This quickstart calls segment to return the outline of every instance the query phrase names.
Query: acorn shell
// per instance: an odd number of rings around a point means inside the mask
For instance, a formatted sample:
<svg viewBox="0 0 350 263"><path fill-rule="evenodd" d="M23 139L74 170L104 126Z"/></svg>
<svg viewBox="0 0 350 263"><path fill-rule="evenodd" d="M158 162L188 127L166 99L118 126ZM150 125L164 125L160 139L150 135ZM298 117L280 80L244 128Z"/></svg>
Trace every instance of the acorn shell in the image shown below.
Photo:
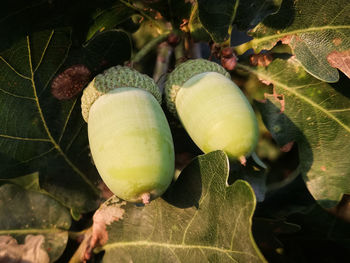
<svg viewBox="0 0 350 263"><path fill-rule="evenodd" d="M191 60L182 64L171 73L166 84L166 97L169 110L175 114L180 120L189 135L199 148L205 153L217 150L223 150L228 156L230 160L238 160L242 157L251 155L255 148L258 140L258 126L255 114L250 104L243 93L235 83L231 81L230 76L219 64L202 59L197 60Z"/></svg>
<svg viewBox="0 0 350 263"><path fill-rule="evenodd" d="M151 200L163 194L171 182L174 174L174 147L171 133L168 123L159 103L160 95L155 84L152 79L146 77L146 86L140 81L144 76L136 72L126 75L113 76L116 72L120 73L124 68L115 68L106 74L97 76L85 91L82 101L88 104L82 106L83 113L88 122L88 132L90 148L95 165L101 177L110 190L121 199L132 202L147 203ZM137 84L153 91L153 94L142 88L132 87ZM125 82L124 76L129 82ZM154 96L155 91L159 94ZM130 85L124 87L121 85Z"/></svg>

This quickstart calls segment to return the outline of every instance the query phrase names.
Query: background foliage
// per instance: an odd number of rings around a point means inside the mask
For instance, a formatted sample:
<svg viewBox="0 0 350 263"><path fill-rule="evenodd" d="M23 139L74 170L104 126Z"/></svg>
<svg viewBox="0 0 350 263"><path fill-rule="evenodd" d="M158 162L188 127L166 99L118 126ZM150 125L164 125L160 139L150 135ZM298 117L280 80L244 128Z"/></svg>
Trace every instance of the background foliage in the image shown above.
<svg viewBox="0 0 350 263"><path fill-rule="evenodd" d="M0 14L0 219L0 259L14 258L45 262L81 262L84 258L94 262L127 262L131 260L137 262L340 262L349 255L350 136L350 2L345 0L248 0L197 1L153 0L134 1L120 0L86 1L5 0L1 3ZM163 197L142 208L113 198L101 181L90 157L86 125L81 116L80 93L67 100L59 100L50 92L53 79L73 65L83 65L91 71L90 79L112 65L129 65L155 78L161 90L167 74L180 62L190 58L202 57L221 63L223 58L221 50L230 46L239 59L235 69L230 71L233 80L240 86L252 103L259 119L260 137L256 153L268 166L267 170L260 169L249 158L246 168L236 163L229 163L225 154L219 151L203 155L163 106L172 130L176 153L177 180ZM38 258L26 258L30 254Z"/></svg>

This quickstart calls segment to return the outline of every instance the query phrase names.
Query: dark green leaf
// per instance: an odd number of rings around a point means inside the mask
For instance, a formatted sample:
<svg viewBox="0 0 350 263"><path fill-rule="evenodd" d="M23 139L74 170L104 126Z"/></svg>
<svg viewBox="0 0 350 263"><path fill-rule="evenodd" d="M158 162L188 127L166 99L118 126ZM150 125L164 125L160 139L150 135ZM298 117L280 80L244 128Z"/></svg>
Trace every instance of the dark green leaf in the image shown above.
<svg viewBox="0 0 350 263"><path fill-rule="evenodd" d="M291 58L287 61L279 59L275 60L266 68L252 68L240 65L240 67L249 71L265 82L274 84L275 94L267 96L267 102L260 105L264 121L275 140L282 146L289 142L294 141L298 143L300 165L300 169L309 190L315 199L323 206L334 206L342 197L343 193L350 193L350 161L348 153L350 149L349 139L350 135L350 95L348 91L349 81L341 82L337 85L332 86L314 78L306 72L296 60Z"/></svg>
<svg viewBox="0 0 350 263"><path fill-rule="evenodd" d="M115 1L110 0L96 1L77 0L73 1L67 0L30 0L32 1L20 0L13 1L11 0L5 0L1 1L0 16L0 33L3 37L0 43L0 52L12 45L25 35L29 35L35 32L46 30L54 28L68 26L74 29L75 34L72 36L80 43L85 40L86 35L91 17L92 13L96 11L97 8L105 8Z"/></svg>
<svg viewBox="0 0 350 263"><path fill-rule="evenodd" d="M253 26L257 25L260 22L267 16L275 13L279 10L282 0L247 0L243 1L240 1L239 4L236 17L233 24L236 24L239 30L245 30L249 29Z"/></svg>
<svg viewBox="0 0 350 263"><path fill-rule="evenodd" d="M1 125L0 130L0 170L1 178L12 178L39 171L41 187L53 195L64 204L79 211L89 211L97 207L95 202L97 190L86 174L92 170L92 166L88 154L89 153L86 126L81 116L79 98L66 101L60 101L53 97L50 90L50 82L55 73L64 61L70 45L70 31L66 29L58 29L56 30L39 32L23 38L10 48L0 54L0 121Z"/></svg>
<svg viewBox="0 0 350 263"><path fill-rule="evenodd" d="M179 26L183 23L183 19L188 19L190 13L191 7L191 1L181 0L182 1L174 0L145 0L143 1L148 9L149 8L159 11L164 18L172 23L174 29L179 29Z"/></svg>
<svg viewBox="0 0 350 263"><path fill-rule="evenodd" d="M286 220L290 215L298 213L306 213L314 206L319 206L310 193L307 188L302 176L298 176L298 177L288 184L280 188L271 190L267 194L267 198L264 203L260 203L258 208L256 209L255 214L256 217L270 218L274 218L282 220Z"/></svg>
<svg viewBox="0 0 350 263"><path fill-rule="evenodd" d="M191 36L194 40L195 41L210 41L211 39L210 35L209 34L203 26L199 18L198 9L198 4L195 4L192 9L188 25L190 32Z"/></svg>
<svg viewBox="0 0 350 263"><path fill-rule="evenodd" d="M221 151L217 151L195 158L183 171L175 184L164 197L164 200L160 198L143 207L138 207L128 204L125 208L123 219L112 224L108 230L109 239L107 244L101 248L105 251L104 262L143 262L147 261L158 262L266 262L255 243L251 231L252 218L256 202L253 190L248 183L242 180L238 180L231 186L227 185L228 173L228 157Z"/></svg>
<svg viewBox="0 0 350 263"><path fill-rule="evenodd" d="M112 29L118 25L125 21L132 15L136 12L123 4L119 2L116 2L111 6L105 9L99 9L95 11L92 18L94 22L93 23L90 27L88 31L86 39L88 40L95 35L95 33L99 32L100 31Z"/></svg>
<svg viewBox="0 0 350 263"><path fill-rule="evenodd" d="M276 253L278 250L283 248L283 244L278 238L278 236L284 234L284 235L289 234L295 233L300 231L300 226L292 223L287 222L283 220L278 219L260 218L255 218L253 221L253 232L256 239L260 244L265 244L265 246L268 246L268 250L272 250Z"/></svg>
<svg viewBox="0 0 350 263"><path fill-rule="evenodd" d="M40 188L39 179L39 175L38 171L27 175L21 176L15 178L5 179L0 179L0 183L11 183L21 187L27 190L38 191L38 193L41 189Z"/></svg>
<svg viewBox="0 0 350 263"><path fill-rule="evenodd" d="M347 0L314 0L310 1L293 1L284 1L278 13L268 17L261 23L252 30L251 34L254 38L250 43L257 53L264 49L271 49L280 39L284 43L289 44L293 51L296 57L307 71L318 79L328 82L334 82L338 81L339 77L338 71L334 67L338 68L350 77L350 70L349 63L345 61L350 55L350 2Z"/></svg>
<svg viewBox="0 0 350 263"><path fill-rule="evenodd" d="M220 1L212 0L198 0L198 10L199 18L201 22L204 27L208 32L214 41L218 43L224 42L228 40L231 32L233 22L235 18L238 5L239 1L233 0L224 0Z"/></svg>
<svg viewBox="0 0 350 263"><path fill-rule="evenodd" d="M121 65L130 58L131 54L131 41L129 38L128 34L123 31L114 29L115 30L107 30L97 34L86 43L83 48L84 60L86 64L89 68L95 72L98 72L111 66L117 65Z"/></svg>
<svg viewBox="0 0 350 263"><path fill-rule="evenodd" d="M34 173L26 175L13 178L5 179L0 179L0 185L10 183L14 184L23 188L27 190L29 190L37 192L51 196L50 195L50 193L49 193L40 187L39 178L39 172L34 172ZM77 211L72 208L70 210L71 216L72 216L74 220L78 221L81 217L81 209L77 208L76 207ZM54 198L53 196L50 197Z"/></svg>
<svg viewBox="0 0 350 263"><path fill-rule="evenodd" d="M295 223L300 225L302 229L301 236L308 237L304 239L325 240L329 240L337 243L345 248L349 251L350 245L350 241L348 235L350 228L349 222L336 217L321 207L317 205L309 206L309 209L303 213L295 214L289 217Z"/></svg>
<svg viewBox="0 0 350 263"><path fill-rule="evenodd" d="M19 243L23 243L24 239L27 235L42 235L45 237L44 248L48 253L50 258L50 262L53 262L58 259L63 252L66 246L68 238L68 230L71 224L71 219L67 210L55 200L46 195L26 190L14 185L7 184L0 187L0 236L6 235L10 235L17 239Z"/></svg>

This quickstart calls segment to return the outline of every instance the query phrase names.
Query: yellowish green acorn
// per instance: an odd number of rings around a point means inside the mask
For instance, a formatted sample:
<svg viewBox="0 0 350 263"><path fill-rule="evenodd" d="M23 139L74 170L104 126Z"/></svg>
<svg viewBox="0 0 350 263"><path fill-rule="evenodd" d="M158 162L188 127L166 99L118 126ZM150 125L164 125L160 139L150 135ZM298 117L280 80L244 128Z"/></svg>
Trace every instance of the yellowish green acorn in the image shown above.
<svg viewBox="0 0 350 263"><path fill-rule="evenodd" d="M239 160L245 164L245 157L252 155L260 165L264 166L254 153L255 148L258 140L258 126L255 114L250 104L243 93L231 79L229 73L222 67L216 63L202 59L197 59L193 60L189 60L179 65L168 77L165 89L168 109L176 116L177 116L192 139L201 150L206 153L216 150L223 150L228 156L230 160Z"/></svg>
<svg viewBox="0 0 350 263"><path fill-rule="evenodd" d="M82 98L82 116L88 124L88 133L90 148L94 162L99 173L104 182L115 195L127 201L145 203L163 194L171 182L174 174L174 149L172 137L167 120L161 108L161 95L154 81L149 77L127 67L116 66L95 77L84 91Z"/></svg>

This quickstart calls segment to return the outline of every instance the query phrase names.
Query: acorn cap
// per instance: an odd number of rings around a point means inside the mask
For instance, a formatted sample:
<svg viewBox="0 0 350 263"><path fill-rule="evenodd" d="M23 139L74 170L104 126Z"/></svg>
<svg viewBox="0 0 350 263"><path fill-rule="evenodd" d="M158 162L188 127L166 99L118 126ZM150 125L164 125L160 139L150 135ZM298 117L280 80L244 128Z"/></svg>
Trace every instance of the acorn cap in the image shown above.
<svg viewBox="0 0 350 263"><path fill-rule="evenodd" d="M140 73L132 68L120 66L116 66L108 69L102 73L96 76L85 89L82 96L81 100L82 114L85 121L88 123L89 111L93 103L101 96L105 94L114 89L124 87L130 87L139 88L145 90L149 92L155 97L157 101L161 104L161 94L156 84L153 79L146 75Z"/></svg>
<svg viewBox="0 0 350 263"><path fill-rule="evenodd" d="M230 79L231 79L230 75L223 67L216 63L205 59L193 59L185 62L176 67L173 72L168 75L165 88L165 96L168 109L174 116L178 117L177 114L175 102L176 100L176 96L178 92L185 82L196 75L206 72L216 72L221 74Z"/></svg>

